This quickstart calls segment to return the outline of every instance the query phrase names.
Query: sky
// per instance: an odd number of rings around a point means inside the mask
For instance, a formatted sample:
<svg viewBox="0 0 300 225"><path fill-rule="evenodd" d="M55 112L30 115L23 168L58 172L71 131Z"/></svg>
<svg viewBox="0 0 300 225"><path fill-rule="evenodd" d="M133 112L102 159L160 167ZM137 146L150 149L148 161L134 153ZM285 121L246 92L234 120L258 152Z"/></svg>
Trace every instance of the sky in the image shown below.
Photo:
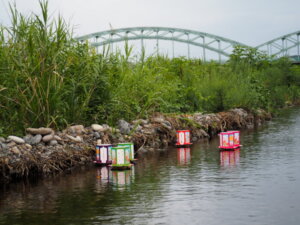
<svg viewBox="0 0 300 225"><path fill-rule="evenodd" d="M51 13L56 16L59 12L74 29L74 34L78 36L86 34L110 29L110 24L114 29L118 28L140 26L158 26L190 29L213 34L231 39L252 46L256 46L267 41L286 34L300 30L300 0L49 0L49 8ZM39 14L39 7L38 0L15 0L18 10L28 16L32 12ZM0 0L0 24L7 26L10 24L9 13L9 2L14 2L9 0Z"/></svg>

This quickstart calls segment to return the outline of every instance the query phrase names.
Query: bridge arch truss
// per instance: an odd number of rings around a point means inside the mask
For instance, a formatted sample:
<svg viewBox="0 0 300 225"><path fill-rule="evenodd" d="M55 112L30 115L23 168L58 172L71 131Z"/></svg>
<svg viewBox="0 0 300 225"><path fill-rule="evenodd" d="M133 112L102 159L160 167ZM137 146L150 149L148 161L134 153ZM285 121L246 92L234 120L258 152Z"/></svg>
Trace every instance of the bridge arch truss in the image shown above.
<svg viewBox="0 0 300 225"><path fill-rule="evenodd" d="M300 31L295 31L297 32L290 33L271 40L262 44L257 46L256 48L260 50L264 51L270 56L280 57L284 56L288 56L292 57L292 55L297 56L299 62L300 50Z"/></svg>
<svg viewBox="0 0 300 225"><path fill-rule="evenodd" d="M95 47L109 45L113 43L134 40L141 40L141 47L144 48L144 40L156 40L157 52L159 51L159 40L165 40L172 41L172 53L174 58L174 42L187 43L188 57L190 57L190 45L197 46L202 48L202 52L203 60L206 61L207 49L218 54L219 61L221 61L221 56L229 57L235 45L246 46L246 45L236 41L219 36L207 33L192 30L175 28L159 27L133 27L131 28L127 28L115 29L99 32L94 33L86 35L76 38L76 39L80 41L84 41L88 40L91 45Z"/></svg>

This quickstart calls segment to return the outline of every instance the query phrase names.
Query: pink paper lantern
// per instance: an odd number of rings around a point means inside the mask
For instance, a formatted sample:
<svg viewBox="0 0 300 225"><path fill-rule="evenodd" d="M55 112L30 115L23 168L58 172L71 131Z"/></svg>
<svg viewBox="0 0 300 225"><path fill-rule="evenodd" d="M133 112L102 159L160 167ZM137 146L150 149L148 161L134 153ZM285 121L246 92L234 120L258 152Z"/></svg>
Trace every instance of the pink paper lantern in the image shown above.
<svg viewBox="0 0 300 225"><path fill-rule="evenodd" d="M191 145L193 143L190 143L190 131L188 130L180 130L176 131L177 133L177 141L176 145L179 146Z"/></svg>

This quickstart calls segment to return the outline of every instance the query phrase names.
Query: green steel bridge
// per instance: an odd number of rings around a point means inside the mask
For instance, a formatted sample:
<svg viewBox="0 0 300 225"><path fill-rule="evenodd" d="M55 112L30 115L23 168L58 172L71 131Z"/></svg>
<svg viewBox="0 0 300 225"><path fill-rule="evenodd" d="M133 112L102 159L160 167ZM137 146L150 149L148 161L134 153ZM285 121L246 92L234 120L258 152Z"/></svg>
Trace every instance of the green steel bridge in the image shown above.
<svg viewBox="0 0 300 225"><path fill-rule="evenodd" d="M93 46L97 48L101 46L111 46L113 43L140 40L141 44L141 48L144 48L144 40L155 40L157 53L159 52L159 40L166 40L172 42L172 54L174 58L174 42L179 42L187 44L187 54L190 58L190 45L199 47L204 61L207 61L207 52L211 52L216 53L220 62L224 56L226 58L229 56L236 45L243 46L249 46L245 44L223 37L203 32L193 30L176 28L162 27L133 27L129 28L114 29L93 33L75 38L80 41L88 41ZM271 56L271 55L277 57L287 56L296 62L300 62L300 54L299 50L300 45L299 40L300 30L274 39L254 47L260 50Z"/></svg>

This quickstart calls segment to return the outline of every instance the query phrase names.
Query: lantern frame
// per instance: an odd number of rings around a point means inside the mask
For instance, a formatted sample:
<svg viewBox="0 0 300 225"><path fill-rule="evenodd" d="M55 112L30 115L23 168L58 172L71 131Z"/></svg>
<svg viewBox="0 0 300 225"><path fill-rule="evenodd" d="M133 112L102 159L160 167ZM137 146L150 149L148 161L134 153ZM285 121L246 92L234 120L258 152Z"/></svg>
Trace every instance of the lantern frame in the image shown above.
<svg viewBox="0 0 300 225"><path fill-rule="evenodd" d="M112 168L123 167L129 167L131 166L130 159L130 148L125 146L121 146L123 147L112 147L111 149L112 161L112 165L111 163ZM122 158L119 158L120 157Z"/></svg>
<svg viewBox="0 0 300 225"><path fill-rule="evenodd" d="M228 132L223 132L219 133L220 143L220 144L219 148L222 149L230 150L231 149L235 149L241 147L240 142L240 138L239 140L240 135L240 131L226 131Z"/></svg>
<svg viewBox="0 0 300 225"><path fill-rule="evenodd" d="M128 143L120 143L116 146L119 147L129 147L130 149L130 161L134 161L134 144L130 142Z"/></svg>
<svg viewBox="0 0 300 225"><path fill-rule="evenodd" d="M176 133L177 141L176 145L179 146L183 146L190 145L193 143L190 143L190 130L177 130Z"/></svg>
<svg viewBox="0 0 300 225"><path fill-rule="evenodd" d="M113 145L109 144L99 144L101 145L96 145L96 151L94 163L98 165L107 165L112 163L111 156L111 149Z"/></svg>

